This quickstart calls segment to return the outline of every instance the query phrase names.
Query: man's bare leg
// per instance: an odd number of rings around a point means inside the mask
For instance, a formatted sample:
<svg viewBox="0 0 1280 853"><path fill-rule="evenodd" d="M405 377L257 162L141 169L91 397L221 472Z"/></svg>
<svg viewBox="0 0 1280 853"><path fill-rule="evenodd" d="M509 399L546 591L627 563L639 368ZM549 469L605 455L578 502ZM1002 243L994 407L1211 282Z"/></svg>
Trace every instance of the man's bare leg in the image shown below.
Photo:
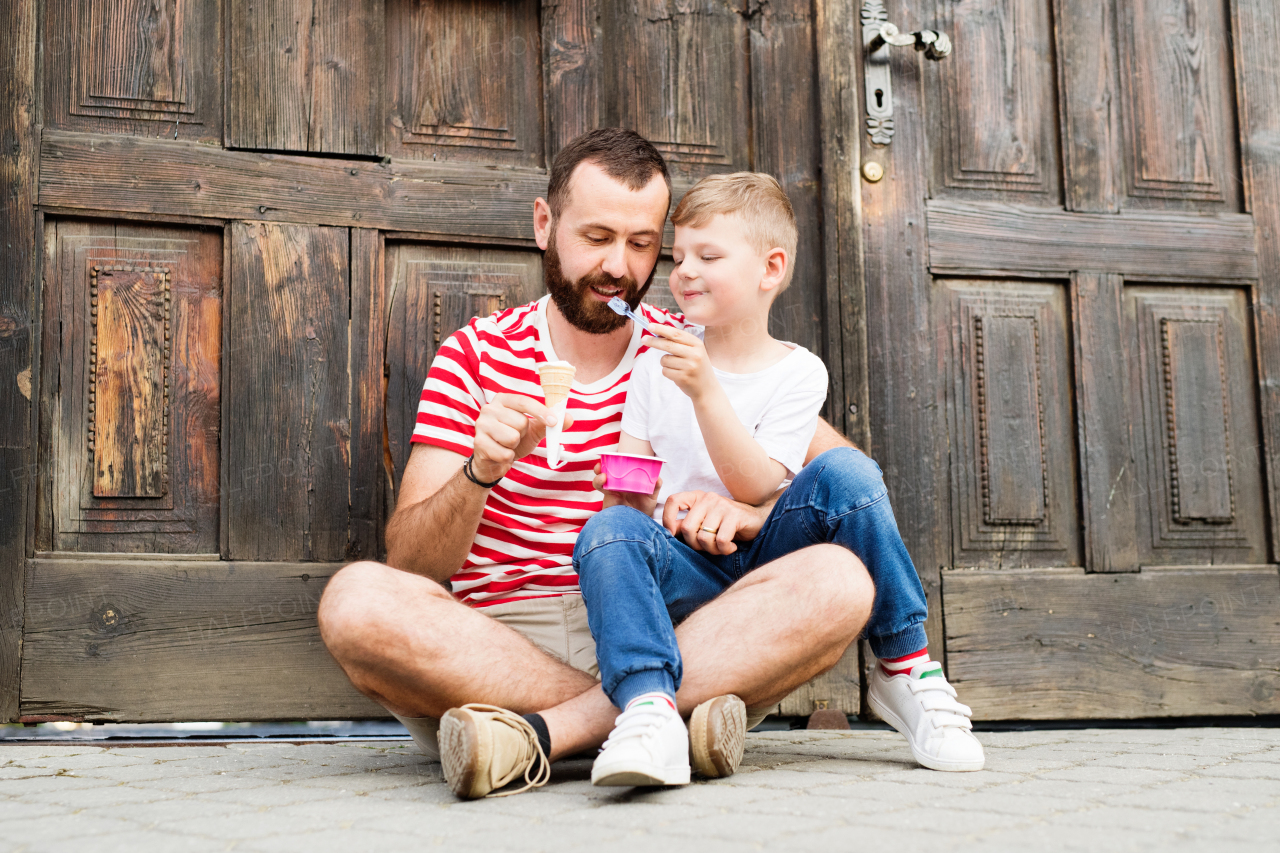
<svg viewBox="0 0 1280 853"><path fill-rule="evenodd" d="M318 619L323 641L356 688L394 713L407 717L442 716L448 709L470 702L483 702L525 714L556 705L593 689L608 703L593 677L551 657L512 629L456 601L440 584L426 578L373 562L360 562L344 567L328 582L319 606Z"/></svg>
<svg viewBox="0 0 1280 853"><path fill-rule="evenodd" d="M795 688L835 665L870 617L875 590L864 566L850 551L833 545L815 545L781 558L754 571L685 620L676 630L685 672L676 698L681 714L688 715L701 702L728 693L738 694L749 707L764 707L780 701ZM600 745L608 735L619 712L598 685L564 703L540 712L551 734L552 760Z"/></svg>

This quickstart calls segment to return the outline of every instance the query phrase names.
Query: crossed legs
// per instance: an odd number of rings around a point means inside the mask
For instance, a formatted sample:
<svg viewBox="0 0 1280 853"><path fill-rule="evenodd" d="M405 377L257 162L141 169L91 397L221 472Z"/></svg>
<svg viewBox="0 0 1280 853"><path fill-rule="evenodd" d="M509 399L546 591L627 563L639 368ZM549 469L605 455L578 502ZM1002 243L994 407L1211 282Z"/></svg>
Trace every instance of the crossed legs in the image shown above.
<svg viewBox="0 0 1280 853"><path fill-rule="evenodd" d="M552 760L600 745L608 735L617 712L593 677L549 656L512 629L454 600L438 583L374 562L359 562L338 571L324 591L318 614L323 641L358 690L402 717L442 716L447 709L471 702L490 703L522 714L540 712L551 733ZM814 545L758 568L685 620L676 631L684 663L684 678L676 699L683 715L713 696L736 692L750 708L774 704L803 683L834 666L869 619L875 591L865 568L851 552L834 545Z"/></svg>

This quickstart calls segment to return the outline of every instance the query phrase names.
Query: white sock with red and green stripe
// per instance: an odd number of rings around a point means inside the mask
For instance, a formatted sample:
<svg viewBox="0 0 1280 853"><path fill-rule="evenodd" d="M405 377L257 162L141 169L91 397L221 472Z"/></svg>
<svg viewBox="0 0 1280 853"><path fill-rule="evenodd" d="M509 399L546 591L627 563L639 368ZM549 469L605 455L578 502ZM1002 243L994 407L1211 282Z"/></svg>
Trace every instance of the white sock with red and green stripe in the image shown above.
<svg viewBox="0 0 1280 853"><path fill-rule="evenodd" d="M672 712L678 712L674 697L663 692L654 691L640 695L632 699L628 702L623 710L628 710L634 707L644 705L652 705L656 707L664 706L669 707Z"/></svg>
<svg viewBox="0 0 1280 853"><path fill-rule="evenodd" d="M879 664L886 675L891 676L909 673L915 665L929 661L927 647L900 657L879 659Z"/></svg>

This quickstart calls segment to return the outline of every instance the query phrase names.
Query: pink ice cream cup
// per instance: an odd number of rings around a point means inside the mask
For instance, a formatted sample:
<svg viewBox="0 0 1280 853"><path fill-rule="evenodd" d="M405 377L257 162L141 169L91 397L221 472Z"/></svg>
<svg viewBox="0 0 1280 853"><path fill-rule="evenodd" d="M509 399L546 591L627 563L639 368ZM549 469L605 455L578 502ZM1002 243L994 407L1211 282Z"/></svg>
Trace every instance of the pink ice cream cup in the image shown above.
<svg viewBox="0 0 1280 853"><path fill-rule="evenodd" d="M654 490L660 471L665 460L656 457L614 453L601 453L602 471L606 477L604 487L605 491L651 494Z"/></svg>

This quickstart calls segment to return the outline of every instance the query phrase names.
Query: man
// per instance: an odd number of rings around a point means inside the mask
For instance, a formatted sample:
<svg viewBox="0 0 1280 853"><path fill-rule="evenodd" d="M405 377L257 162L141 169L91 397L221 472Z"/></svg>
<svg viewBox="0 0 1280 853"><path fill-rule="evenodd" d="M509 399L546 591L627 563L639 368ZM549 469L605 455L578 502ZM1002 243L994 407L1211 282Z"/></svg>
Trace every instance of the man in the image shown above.
<svg viewBox="0 0 1280 853"><path fill-rule="evenodd" d="M481 796L521 776L533 784L546 779L542 756L551 761L600 745L618 714L596 681L595 656L571 562L574 537L601 502L591 483L595 456L616 443L627 378L639 347L639 330L605 306L617 294L658 323L676 321L640 302L653 276L671 197L665 162L650 144L629 130L604 129L581 136L556 156L546 198L535 201L534 222L549 297L470 324L441 347L425 387L413 447L386 536L389 565L356 562L337 573L325 589L318 616L323 640L355 686L401 719L427 754L434 752L438 720L451 709L475 703L441 742L450 783L462 796ZM685 677L676 698L681 714L695 713L690 738L702 747L695 769L711 776L732 774L741 755L743 701L758 717L798 686L834 666L868 620L875 593L862 563L848 550L826 544L809 547L758 568L677 627ZM757 533L768 511L737 504L713 494L690 493L688 516L669 522L691 547L724 554ZM564 437L567 464L553 472L541 443L548 418L532 367L541 360L569 360L577 370ZM822 423L807 456L848 443Z"/></svg>

